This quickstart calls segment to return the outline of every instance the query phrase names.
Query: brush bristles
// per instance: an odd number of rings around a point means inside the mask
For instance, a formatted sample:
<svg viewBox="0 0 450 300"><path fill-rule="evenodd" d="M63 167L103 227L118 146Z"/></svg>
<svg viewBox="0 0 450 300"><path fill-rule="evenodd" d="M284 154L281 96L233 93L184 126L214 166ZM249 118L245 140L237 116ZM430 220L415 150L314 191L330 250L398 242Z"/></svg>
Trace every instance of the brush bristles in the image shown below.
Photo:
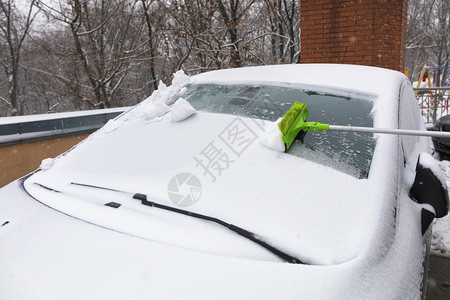
<svg viewBox="0 0 450 300"><path fill-rule="evenodd" d="M289 111L286 112L286 113L278 125L278 126L280 130L283 135L287 135L288 132L291 127L294 123L296 119L300 114L306 105L306 104L298 102L295 102L292 106Z"/></svg>

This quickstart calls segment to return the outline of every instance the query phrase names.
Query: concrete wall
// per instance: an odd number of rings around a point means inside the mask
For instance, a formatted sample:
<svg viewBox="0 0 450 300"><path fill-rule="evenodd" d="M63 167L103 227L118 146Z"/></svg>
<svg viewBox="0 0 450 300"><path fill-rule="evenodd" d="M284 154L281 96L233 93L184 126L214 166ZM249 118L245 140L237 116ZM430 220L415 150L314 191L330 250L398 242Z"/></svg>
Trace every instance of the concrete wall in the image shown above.
<svg viewBox="0 0 450 300"><path fill-rule="evenodd" d="M39 167L42 160L46 158L54 158L68 150L88 136L89 132L80 134L49 139L33 141L17 144L8 145L0 147L0 188L7 184L35 170Z"/></svg>
<svg viewBox="0 0 450 300"><path fill-rule="evenodd" d="M129 108L115 108L81 112L64 113L0 118L0 187L5 185L37 169L40 165L42 160L46 158L54 158L68 150L84 139L91 133L98 129L112 119Z"/></svg>

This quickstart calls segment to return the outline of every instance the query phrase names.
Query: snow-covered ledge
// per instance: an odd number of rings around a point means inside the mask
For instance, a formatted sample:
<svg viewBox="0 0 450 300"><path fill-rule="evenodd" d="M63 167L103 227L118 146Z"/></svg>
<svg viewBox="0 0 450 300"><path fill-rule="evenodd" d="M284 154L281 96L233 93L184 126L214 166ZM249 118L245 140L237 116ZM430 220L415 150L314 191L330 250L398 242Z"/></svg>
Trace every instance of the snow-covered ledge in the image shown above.
<svg viewBox="0 0 450 300"><path fill-rule="evenodd" d="M129 109L129 107L95 110L71 112L49 114L9 117L0 118L0 146L57 137L81 133L94 131L100 128L109 120L116 117L123 112Z"/></svg>

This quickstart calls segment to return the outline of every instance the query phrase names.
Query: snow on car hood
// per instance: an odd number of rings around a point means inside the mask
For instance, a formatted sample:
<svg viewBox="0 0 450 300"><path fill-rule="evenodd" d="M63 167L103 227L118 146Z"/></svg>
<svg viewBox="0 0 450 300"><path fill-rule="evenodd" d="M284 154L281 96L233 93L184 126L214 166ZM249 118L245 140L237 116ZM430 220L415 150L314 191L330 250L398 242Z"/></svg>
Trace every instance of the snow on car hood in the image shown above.
<svg viewBox="0 0 450 300"><path fill-rule="evenodd" d="M121 126L107 126L64 155L43 165L41 170L24 182L27 192L41 202L65 213L98 225L159 242L216 254L262 260L280 261L277 257L255 244L240 237L216 224L144 206L131 198L133 193L144 193L153 201L178 208L173 197L173 183L179 174L190 174L200 182L192 203L181 203L184 209L218 218L253 232L280 249L308 263L324 265L344 263L358 256L368 245L377 214L377 194L369 180L360 180L327 167L287 154L268 149L259 144L259 139L271 123L258 120L199 112L180 122L173 122L168 107L154 104L152 118L140 118L132 111L117 120ZM129 192L129 194L91 188L72 184L72 182L95 185ZM103 205L112 200L123 205L116 209ZM181 186L175 193L182 195L193 191Z"/></svg>
<svg viewBox="0 0 450 300"><path fill-rule="evenodd" d="M0 191L2 208L0 215L0 221L9 220L8 224L0 227L0 235L2 243L0 254L0 299L212 299L228 299L233 298L256 299L276 299L281 297L289 299L305 298L312 299L350 299L353 291L362 284L349 278L350 274L358 273L348 265L325 267L305 266L285 263L269 262L225 256L219 256L138 238L109 230L72 218L48 208L30 199L20 187L20 182L14 182Z"/></svg>

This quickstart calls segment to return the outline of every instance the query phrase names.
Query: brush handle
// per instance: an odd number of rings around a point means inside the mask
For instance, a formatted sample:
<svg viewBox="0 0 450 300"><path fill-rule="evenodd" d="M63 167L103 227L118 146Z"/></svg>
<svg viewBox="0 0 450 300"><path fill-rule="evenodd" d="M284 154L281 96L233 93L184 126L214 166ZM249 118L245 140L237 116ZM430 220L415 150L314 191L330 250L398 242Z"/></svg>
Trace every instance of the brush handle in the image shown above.
<svg viewBox="0 0 450 300"><path fill-rule="evenodd" d="M378 133L385 134L405 135L422 136L450 138L450 132L434 131L413 130L405 129L393 129L383 128L361 127L353 126L329 125L329 130L341 131L360 132Z"/></svg>

